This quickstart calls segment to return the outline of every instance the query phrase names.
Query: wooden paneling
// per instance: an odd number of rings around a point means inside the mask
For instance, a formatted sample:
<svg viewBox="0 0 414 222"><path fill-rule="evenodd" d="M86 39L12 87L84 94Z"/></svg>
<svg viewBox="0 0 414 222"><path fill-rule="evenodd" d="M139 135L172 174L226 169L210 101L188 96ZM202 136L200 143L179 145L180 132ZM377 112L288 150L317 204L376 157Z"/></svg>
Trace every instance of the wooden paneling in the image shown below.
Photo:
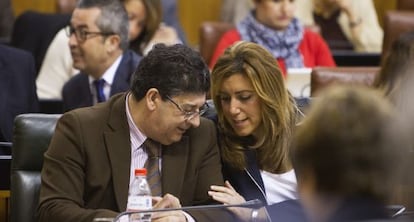
<svg viewBox="0 0 414 222"><path fill-rule="evenodd" d="M220 10L221 4L221 0L178 0L178 10L179 18L183 28L186 33L187 38L190 45L195 46L198 44L199 34L199 30L200 24L204 21L215 21L219 19Z"/></svg>
<svg viewBox="0 0 414 222"><path fill-rule="evenodd" d="M380 21L381 27L383 24L383 18L387 10L392 10L396 9L397 0L374 0L374 3L377 11L378 17L379 23Z"/></svg>
<svg viewBox="0 0 414 222"><path fill-rule="evenodd" d="M32 10L42 12L51 12L49 13L55 12L56 8L56 0L11 0L13 5L14 13L16 17L26 10Z"/></svg>
<svg viewBox="0 0 414 222"><path fill-rule="evenodd" d="M9 221L9 217L10 211L9 207L10 199L10 191L6 190L0 190L0 221L7 222Z"/></svg>

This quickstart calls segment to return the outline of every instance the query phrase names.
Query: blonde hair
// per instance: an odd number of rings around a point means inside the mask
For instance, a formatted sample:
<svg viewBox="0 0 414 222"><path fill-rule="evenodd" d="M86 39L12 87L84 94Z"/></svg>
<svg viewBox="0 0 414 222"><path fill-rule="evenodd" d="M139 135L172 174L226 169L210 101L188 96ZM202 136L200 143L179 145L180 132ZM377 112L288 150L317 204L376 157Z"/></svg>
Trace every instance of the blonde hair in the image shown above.
<svg viewBox="0 0 414 222"><path fill-rule="evenodd" d="M249 42L238 42L228 48L218 60L213 69L211 78L212 82L211 93L217 112L221 139L220 142L223 160L235 168L242 169L246 167L246 163L244 152L246 148L242 141L242 138L238 137L229 123L224 116L222 107L219 96L220 88L224 80L235 74L242 74L250 80L256 93L260 100L262 111L260 129L256 131L263 133L255 139L255 143L249 148L256 148L258 163L260 168L273 173L278 173L285 172L291 168L291 164L288 156L288 151L295 123L296 112L297 108L293 98L287 91L281 71L273 56L265 49L257 44Z"/></svg>

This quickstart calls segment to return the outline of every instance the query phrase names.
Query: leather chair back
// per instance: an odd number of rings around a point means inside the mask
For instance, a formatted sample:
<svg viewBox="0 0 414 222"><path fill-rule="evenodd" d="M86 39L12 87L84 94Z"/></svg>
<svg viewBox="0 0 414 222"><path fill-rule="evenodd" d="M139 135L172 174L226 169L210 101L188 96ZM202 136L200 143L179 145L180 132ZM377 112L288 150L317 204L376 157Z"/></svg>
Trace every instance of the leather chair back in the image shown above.
<svg viewBox="0 0 414 222"><path fill-rule="evenodd" d="M317 67L312 70L311 77L311 96L315 96L318 92L327 87L333 84L345 84L362 85L371 86L373 83L376 75L379 71L380 67Z"/></svg>
<svg viewBox="0 0 414 222"><path fill-rule="evenodd" d="M414 10L414 1L412 0L397 0L397 9L400 10Z"/></svg>
<svg viewBox="0 0 414 222"><path fill-rule="evenodd" d="M200 44L199 48L201 56L203 57L206 63L206 64L210 64L210 61L213 54L219 41L224 33L235 27L234 25L230 23L218 22L205 22L201 24L199 32L200 32L199 38L199 44Z"/></svg>
<svg viewBox="0 0 414 222"><path fill-rule="evenodd" d="M47 150L51 138L54 132L57 121L60 115L54 114L21 114L15 118L13 145L12 150L11 173L11 199L10 203L11 217L11 222L30 222L37 221L35 216L38 204L41 179L40 175L43 163L43 153Z"/></svg>
<svg viewBox="0 0 414 222"><path fill-rule="evenodd" d="M393 42L399 37L402 33L410 31L414 31L414 11L387 11L384 17L384 38L383 43L382 60L386 57L390 50Z"/></svg>

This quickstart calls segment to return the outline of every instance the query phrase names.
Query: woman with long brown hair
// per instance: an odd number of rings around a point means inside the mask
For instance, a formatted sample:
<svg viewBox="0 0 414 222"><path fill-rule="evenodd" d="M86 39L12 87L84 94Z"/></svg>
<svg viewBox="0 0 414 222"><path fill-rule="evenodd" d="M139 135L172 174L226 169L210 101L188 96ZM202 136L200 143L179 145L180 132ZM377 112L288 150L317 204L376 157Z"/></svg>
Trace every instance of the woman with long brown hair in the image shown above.
<svg viewBox="0 0 414 222"><path fill-rule="evenodd" d="M289 148L292 136L297 120L298 109L293 98L286 88L281 71L273 56L268 51L258 44L247 42L238 42L228 48L218 60L212 72L212 87L211 94L217 113L217 121L219 132L219 140L222 157L223 171L226 180L226 186L212 186L210 193L213 199L226 204L235 204L244 202L245 200L258 199L270 205L291 199L297 199L296 186L296 177L289 156ZM243 218L243 213L238 212L238 216Z"/></svg>

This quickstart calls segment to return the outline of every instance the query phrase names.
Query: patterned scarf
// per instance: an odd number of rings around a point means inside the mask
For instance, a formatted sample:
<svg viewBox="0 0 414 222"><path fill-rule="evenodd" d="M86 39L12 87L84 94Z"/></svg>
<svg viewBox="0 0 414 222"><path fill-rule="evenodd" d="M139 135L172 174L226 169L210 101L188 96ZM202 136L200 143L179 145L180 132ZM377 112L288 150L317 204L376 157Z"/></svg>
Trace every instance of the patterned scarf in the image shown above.
<svg viewBox="0 0 414 222"><path fill-rule="evenodd" d="M293 18L291 22L287 28L282 31L278 31L265 26L257 21L254 16L254 10L250 14L237 25L238 32L240 33L242 40L247 41L253 42L261 45L268 49L272 53L275 58L280 58L284 59L287 68L300 68L304 67L302 56L298 49L299 45L303 38L303 28L301 24L297 18Z"/></svg>

